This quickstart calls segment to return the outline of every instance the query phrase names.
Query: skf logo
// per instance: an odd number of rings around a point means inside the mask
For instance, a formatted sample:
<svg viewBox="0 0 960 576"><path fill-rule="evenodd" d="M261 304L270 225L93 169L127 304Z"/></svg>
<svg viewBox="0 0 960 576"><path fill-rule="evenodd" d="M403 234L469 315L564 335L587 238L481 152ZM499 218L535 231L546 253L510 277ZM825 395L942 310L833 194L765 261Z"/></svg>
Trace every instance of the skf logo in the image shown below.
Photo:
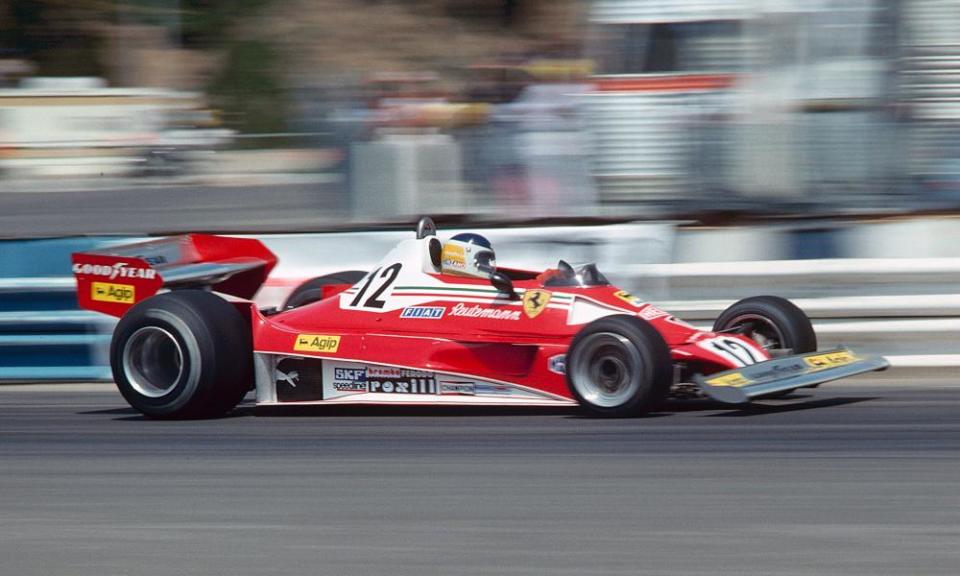
<svg viewBox="0 0 960 576"><path fill-rule="evenodd" d="M552 293L545 290L529 290L524 293L523 300L523 308L526 315L531 318L535 318L544 310L551 299Z"/></svg>
<svg viewBox="0 0 960 576"><path fill-rule="evenodd" d="M341 337L328 335L303 334L299 334L296 339L294 347L294 351L309 352L334 353L338 351Z"/></svg>
<svg viewBox="0 0 960 576"><path fill-rule="evenodd" d="M97 282L91 282L91 299L95 301L128 304L134 303L135 299L135 287L131 285L117 284Z"/></svg>

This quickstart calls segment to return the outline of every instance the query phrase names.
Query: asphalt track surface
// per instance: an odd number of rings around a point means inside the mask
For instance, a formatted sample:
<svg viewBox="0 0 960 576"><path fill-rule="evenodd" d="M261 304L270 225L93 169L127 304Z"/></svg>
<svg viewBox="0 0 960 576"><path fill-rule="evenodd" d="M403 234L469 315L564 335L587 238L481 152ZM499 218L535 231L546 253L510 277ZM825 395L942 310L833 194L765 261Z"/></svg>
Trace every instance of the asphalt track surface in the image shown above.
<svg viewBox="0 0 960 576"><path fill-rule="evenodd" d="M811 575L815 574L918 575L960 573L960 387L957 378L902 377L884 380L856 380L739 411L700 401L673 403L667 412L633 420L594 420L561 410L466 410L383 409L262 411L243 406L230 418L206 421L165 422L145 420L126 407L118 393L106 385L0 386L0 575L261 575L265 574L516 575Z"/></svg>

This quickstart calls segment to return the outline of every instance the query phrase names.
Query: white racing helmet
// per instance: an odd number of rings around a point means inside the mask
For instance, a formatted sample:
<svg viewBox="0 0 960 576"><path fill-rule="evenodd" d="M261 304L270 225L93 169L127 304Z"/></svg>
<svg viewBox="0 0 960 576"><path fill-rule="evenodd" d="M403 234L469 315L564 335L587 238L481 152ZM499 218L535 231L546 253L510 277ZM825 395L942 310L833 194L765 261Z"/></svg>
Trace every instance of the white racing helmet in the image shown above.
<svg viewBox="0 0 960 576"><path fill-rule="evenodd" d="M462 233L454 236L443 244L441 263L442 272L446 274L483 278L489 278L496 268L495 255L490 242L483 236L473 233Z"/></svg>

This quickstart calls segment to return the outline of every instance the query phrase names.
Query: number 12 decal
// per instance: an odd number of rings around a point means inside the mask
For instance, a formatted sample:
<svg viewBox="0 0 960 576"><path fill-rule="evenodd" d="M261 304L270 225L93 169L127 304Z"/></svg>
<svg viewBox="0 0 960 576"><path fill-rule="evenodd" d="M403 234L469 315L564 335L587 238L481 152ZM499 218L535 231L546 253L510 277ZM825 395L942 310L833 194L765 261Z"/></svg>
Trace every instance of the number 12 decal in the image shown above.
<svg viewBox="0 0 960 576"><path fill-rule="evenodd" d="M711 340L709 344L714 352L733 360L741 366L752 365L765 359L761 357L759 359L750 348L742 342L729 338Z"/></svg>
<svg viewBox="0 0 960 576"><path fill-rule="evenodd" d="M385 301L380 299L381 295L390 288L395 281L402 267L402 264L396 263L384 269L379 268L370 273L363 285L350 303L348 307L355 308L364 308L381 309L385 306ZM367 292L375 282L375 278L381 280L378 286L365 301L363 299Z"/></svg>

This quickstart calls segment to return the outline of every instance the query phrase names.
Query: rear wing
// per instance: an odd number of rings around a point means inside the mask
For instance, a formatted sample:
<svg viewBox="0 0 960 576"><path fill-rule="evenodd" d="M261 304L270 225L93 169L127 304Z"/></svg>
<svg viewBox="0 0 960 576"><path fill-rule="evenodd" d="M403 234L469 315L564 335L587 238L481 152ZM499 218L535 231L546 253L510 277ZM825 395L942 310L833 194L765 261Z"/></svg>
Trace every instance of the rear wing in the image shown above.
<svg viewBox="0 0 960 576"><path fill-rule="evenodd" d="M258 240L198 234L191 234L151 241L116 246L100 250L72 254L73 272L77 282L79 303L82 308L120 317L133 305L154 295L160 290L193 287L208 287L213 290L248 300L254 296L277 262L277 257Z"/></svg>

